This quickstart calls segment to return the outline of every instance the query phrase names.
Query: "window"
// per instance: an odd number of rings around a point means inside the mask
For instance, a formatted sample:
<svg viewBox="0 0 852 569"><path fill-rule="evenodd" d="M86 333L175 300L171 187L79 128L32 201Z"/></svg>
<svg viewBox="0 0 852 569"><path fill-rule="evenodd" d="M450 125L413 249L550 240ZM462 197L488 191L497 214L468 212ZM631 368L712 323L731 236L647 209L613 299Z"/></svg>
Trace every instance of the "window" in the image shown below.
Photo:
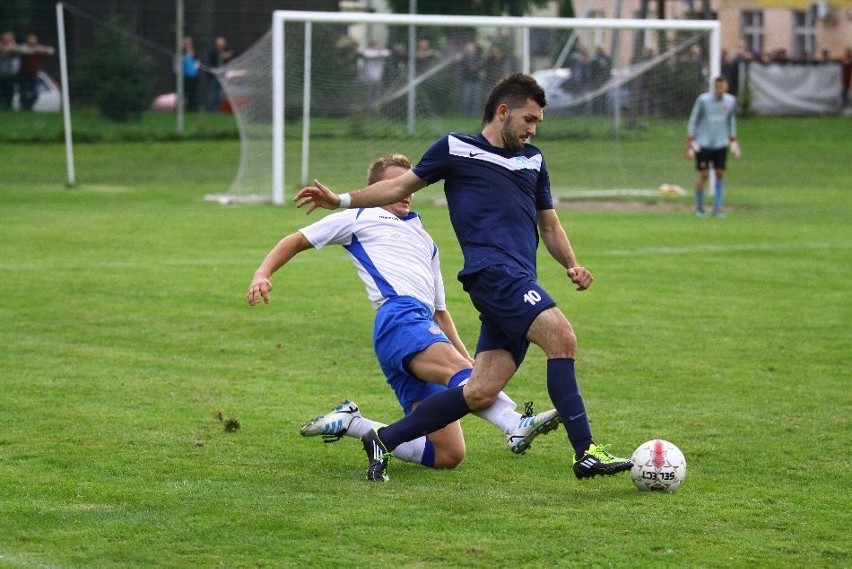
<svg viewBox="0 0 852 569"><path fill-rule="evenodd" d="M815 40L814 12L810 10L798 10L793 12L793 38L792 55L795 59L803 61L810 60L814 58Z"/></svg>
<svg viewBox="0 0 852 569"><path fill-rule="evenodd" d="M744 10L741 14L741 34L745 48L756 54L762 54L763 48L763 38L764 34L763 15L762 11L754 11Z"/></svg>

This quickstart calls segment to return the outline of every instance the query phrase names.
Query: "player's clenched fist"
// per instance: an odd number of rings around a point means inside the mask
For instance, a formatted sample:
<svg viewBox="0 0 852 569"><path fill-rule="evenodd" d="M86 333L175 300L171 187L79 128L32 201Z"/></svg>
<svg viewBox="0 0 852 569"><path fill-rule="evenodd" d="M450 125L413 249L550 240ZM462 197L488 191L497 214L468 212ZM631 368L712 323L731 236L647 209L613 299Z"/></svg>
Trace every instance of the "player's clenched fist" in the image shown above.
<svg viewBox="0 0 852 569"><path fill-rule="evenodd" d="M577 290L583 291L589 288L593 281L593 276L585 267L579 266L568 269L567 273L572 282L577 285Z"/></svg>

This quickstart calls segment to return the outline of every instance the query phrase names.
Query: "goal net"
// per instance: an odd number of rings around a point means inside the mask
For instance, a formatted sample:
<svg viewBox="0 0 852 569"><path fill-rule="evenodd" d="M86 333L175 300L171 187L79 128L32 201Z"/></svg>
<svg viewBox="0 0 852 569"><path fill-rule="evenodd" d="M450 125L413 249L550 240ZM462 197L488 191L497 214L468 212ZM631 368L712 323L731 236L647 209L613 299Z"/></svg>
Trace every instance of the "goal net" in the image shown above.
<svg viewBox="0 0 852 569"><path fill-rule="evenodd" d="M545 89L548 104L534 143L545 150L550 161L567 160L576 165L569 176L552 181L556 197L654 192L671 181L663 173L679 168L686 121L693 101L719 72L719 29L716 21L425 16L411 15L275 11L271 31L218 73L241 133L241 157L238 175L222 201L263 201L284 204L284 196L315 179L349 188L366 180L366 166L380 154L407 153L415 163L433 141L449 131L476 132L481 128L481 110L490 86L502 75L520 70L534 75Z"/></svg>

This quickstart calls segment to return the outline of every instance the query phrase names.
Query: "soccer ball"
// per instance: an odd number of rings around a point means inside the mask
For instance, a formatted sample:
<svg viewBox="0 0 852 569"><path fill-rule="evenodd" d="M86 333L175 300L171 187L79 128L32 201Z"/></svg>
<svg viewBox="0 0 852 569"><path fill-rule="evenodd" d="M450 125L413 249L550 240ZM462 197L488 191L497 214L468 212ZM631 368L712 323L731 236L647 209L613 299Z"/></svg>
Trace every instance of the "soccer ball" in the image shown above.
<svg viewBox="0 0 852 569"><path fill-rule="evenodd" d="M638 489L646 491L674 491L679 487L685 478L687 465L684 455L677 446L665 440L657 439L645 442L636 449L631 458L634 465L631 469L631 478Z"/></svg>

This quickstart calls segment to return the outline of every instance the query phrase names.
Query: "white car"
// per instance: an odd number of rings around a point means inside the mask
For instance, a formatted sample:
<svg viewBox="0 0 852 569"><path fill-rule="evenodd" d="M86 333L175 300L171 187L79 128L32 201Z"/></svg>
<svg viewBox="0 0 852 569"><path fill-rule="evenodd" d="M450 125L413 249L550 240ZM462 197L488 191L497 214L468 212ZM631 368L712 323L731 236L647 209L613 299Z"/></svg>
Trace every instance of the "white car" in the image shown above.
<svg viewBox="0 0 852 569"><path fill-rule="evenodd" d="M570 68L554 68L535 71L532 75L545 91L547 103L547 110L551 112L558 111L580 114L605 111L610 112L617 103L622 109L629 106L631 93L627 83L623 82L617 90L611 89L592 99L588 99L588 93L571 84L572 77ZM612 69L610 81L619 81L629 77L629 69Z"/></svg>
<svg viewBox="0 0 852 569"><path fill-rule="evenodd" d="M37 78L37 85L38 97L33 107L33 111L48 113L60 112L62 107L62 99L60 87L47 73L40 71ZM13 96L12 105L13 110L20 111L20 98L17 89Z"/></svg>

